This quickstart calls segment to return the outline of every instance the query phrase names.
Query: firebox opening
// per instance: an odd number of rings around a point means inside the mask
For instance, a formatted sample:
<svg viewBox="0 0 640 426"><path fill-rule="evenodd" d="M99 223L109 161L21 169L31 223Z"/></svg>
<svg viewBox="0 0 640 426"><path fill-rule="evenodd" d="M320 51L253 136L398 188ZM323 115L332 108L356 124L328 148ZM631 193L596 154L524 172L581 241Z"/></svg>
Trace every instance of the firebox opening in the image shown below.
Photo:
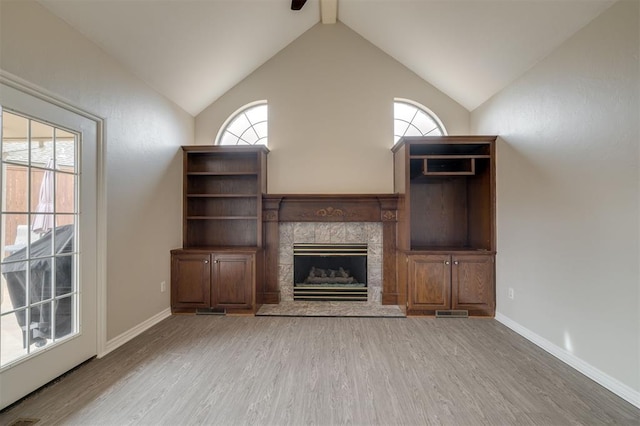
<svg viewBox="0 0 640 426"><path fill-rule="evenodd" d="M294 300L323 300L346 301L367 301L367 244L295 244L294 249Z"/></svg>

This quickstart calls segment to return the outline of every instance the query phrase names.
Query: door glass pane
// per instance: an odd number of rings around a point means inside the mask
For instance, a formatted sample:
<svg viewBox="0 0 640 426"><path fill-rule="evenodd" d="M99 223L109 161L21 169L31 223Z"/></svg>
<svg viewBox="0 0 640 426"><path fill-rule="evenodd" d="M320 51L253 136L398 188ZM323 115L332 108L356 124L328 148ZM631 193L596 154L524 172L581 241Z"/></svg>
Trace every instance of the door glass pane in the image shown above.
<svg viewBox="0 0 640 426"><path fill-rule="evenodd" d="M1 296L0 313L4 314L26 306L27 295L26 292L27 286L26 284L27 276L25 272L26 266L25 262L19 263L11 263L2 265L3 269L2 277L0 283L2 292Z"/></svg>
<svg viewBox="0 0 640 426"><path fill-rule="evenodd" d="M75 172L75 154L76 152L75 147L76 143L74 134L60 129L56 129L55 134L55 162L57 170L66 171L71 173Z"/></svg>
<svg viewBox="0 0 640 426"><path fill-rule="evenodd" d="M27 213L28 209L28 200L25 194L28 193L29 183L29 168L23 165L19 165L10 163L3 163L2 168L2 174L5 180L4 187L5 190L2 199L2 213Z"/></svg>
<svg viewBox="0 0 640 426"><path fill-rule="evenodd" d="M29 291L29 296L31 304L35 304L52 298L52 288L54 284L54 277L52 267L53 266L51 258L30 260Z"/></svg>
<svg viewBox="0 0 640 426"><path fill-rule="evenodd" d="M75 176L69 173L55 172L55 211L58 213L73 213L75 210Z"/></svg>
<svg viewBox="0 0 640 426"><path fill-rule="evenodd" d="M29 241L38 238L38 234L31 233L27 214L2 214L2 240L0 241L1 247L0 254L0 258L3 263L24 259L25 253L20 254L19 251L26 251Z"/></svg>
<svg viewBox="0 0 640 426"><path fill-rule="evenodd" d="M29 332L27 338L29 342L29 352L34 352L43 347L51 340L51 329L52 325L51 318L51 302L47 302L32 306L29 309L30 313Z"/></svg>
<svg viewBox="0 0 640 426"><path fill-rule="evenodd" d="M54 182L55 178L54 171L37 168L31 168L31 203L30 211L34 213L32 219L32 231L40 235L44 234L53 228L54 198ZM53 161L51 160L48 165L53 166Z"/></svg>
<svg viewBox="0 0 640 426"><path fill-rule="evenodd" d="M11 361L21 357L27 355L27 351L24 339L26 335L21 325L25 324L25 320L26 310L24 309L13 313L4 314L0 316L0 326L2 330L2 345L0 348L0 362L3 366Z"/></svg>
<svg viewBox="0 0 640 426"><path fill-rule="evenodd" d="M29 150L28 146L29 124L29 120L24 117L4 111L2 115L2 159L8 162L19 164L24 164L28 163L28 156Z"/></svg>
<svg viewBox="0 0 640 426"><path fill-rule="evenodd" d="M76 159L78 136L65 130L3 110L2 115L2 210L0 240L1 271L0 338L0 368L77 332L76 316L78 297L76 236L78 212L77 188L78 178Z"/></svg>
<svg viewBox="0 0 640 426"><path fill-rule="evenodd" d="M54 128L50 125L31 120L30 146L31 156L30 161L33 166L37 166L44 167L48 162L53 160L54 156Z"/></svg>
<svg viewBox="0 0 640 426"><path fill-rule="evenodd" d="M73 308L74 304L74 296L69 296L56 300L54 303L54 321L55 331L54 336L55 340L60 339L75 333L75 326L76 322L74 318L74 312Z"/></svg>
<svg viewBox="0 0 640 426"><path fill-rule="evenodd" d="M68 255L66 256L56 256L55 264L56 268L55 277L55 296L58 297L70 294L74 292L74 286L73 273L74 255Z"/></svg>

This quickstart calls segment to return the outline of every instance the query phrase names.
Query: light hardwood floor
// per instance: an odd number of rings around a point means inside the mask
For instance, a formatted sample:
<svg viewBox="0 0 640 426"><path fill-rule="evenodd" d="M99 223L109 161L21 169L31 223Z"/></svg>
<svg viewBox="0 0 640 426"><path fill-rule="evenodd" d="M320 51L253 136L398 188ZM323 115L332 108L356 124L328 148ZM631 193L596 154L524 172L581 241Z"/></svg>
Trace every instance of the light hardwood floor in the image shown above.
<svg viewBox="0 0 640 426"><path fill-rule="evenodd" d="M488 319L378 318L337 318L172 316L110 354L90 362L0 414L0 425L8 424L18 418L40 418L39 424L113 425L263 424L278 425L396 424L499 425L640 424L640 411L495 321Z"/></svg>

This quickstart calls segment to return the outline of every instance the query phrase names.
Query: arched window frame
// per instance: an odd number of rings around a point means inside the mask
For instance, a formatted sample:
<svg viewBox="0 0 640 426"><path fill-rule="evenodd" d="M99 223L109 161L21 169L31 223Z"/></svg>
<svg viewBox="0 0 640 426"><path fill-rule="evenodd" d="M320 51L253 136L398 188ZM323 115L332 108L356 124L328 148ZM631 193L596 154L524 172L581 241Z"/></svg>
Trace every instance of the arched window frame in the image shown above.
<svg viewBox="0 0 640 426"><path fill-rule="evenodd" d="M424 136L434 135L435 136L445 136L448 134L444 125L437 115L427 107L415 101L404 98L394 98L394 145L399 139L399 138L406 135L399 135L395 133L395 121L399 119L395 115L395 107L396 103L403 103L412 106L416 108L416 113L421 112L423 113L434 122L437 127L430 131L424 132L420 129L417 130ZM410 127L412 124L415 117L409 122L408 121Z"/></svg>
<svg viewBox="0 0 640 426"><path fill-rule="evenodd" d="M238 118L244 114L246 117L247 112L253 108L264 105L264 106L268 106L267 100L258 100L244 105L235 111L224 121L219 130L214 141L214 145L219 145L234 146L231 144L223 144L222 141L225 134L232 123ZM255 143L251 144L236 143L235 145L261 145L268 146L268 133L263 138L258 135L258 139ZM251 126L245 128L243 132L239 135L231 134L240 139L243 134L257 124L262 123L263 122L251 123ZM267 116L266 122L267 124L267 133L268 131L268 114Z"/></svg>

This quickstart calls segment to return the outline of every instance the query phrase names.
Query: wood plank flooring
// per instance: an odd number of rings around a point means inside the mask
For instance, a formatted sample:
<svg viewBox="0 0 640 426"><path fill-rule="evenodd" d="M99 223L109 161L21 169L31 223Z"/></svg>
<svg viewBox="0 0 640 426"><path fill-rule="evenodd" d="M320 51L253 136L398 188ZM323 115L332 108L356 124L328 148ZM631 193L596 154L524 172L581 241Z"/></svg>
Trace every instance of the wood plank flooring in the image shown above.
<svg viewBox="0 0 640 426"><path fill-rule="evenodd" d="M330 425L349 424L372 425L557 425L640 424L640 411L492 319L260 317L172 316L102 359L92 361L0 414L1 426L20 418L40 418L38 426L51 424L78 425Z"/></svg>

